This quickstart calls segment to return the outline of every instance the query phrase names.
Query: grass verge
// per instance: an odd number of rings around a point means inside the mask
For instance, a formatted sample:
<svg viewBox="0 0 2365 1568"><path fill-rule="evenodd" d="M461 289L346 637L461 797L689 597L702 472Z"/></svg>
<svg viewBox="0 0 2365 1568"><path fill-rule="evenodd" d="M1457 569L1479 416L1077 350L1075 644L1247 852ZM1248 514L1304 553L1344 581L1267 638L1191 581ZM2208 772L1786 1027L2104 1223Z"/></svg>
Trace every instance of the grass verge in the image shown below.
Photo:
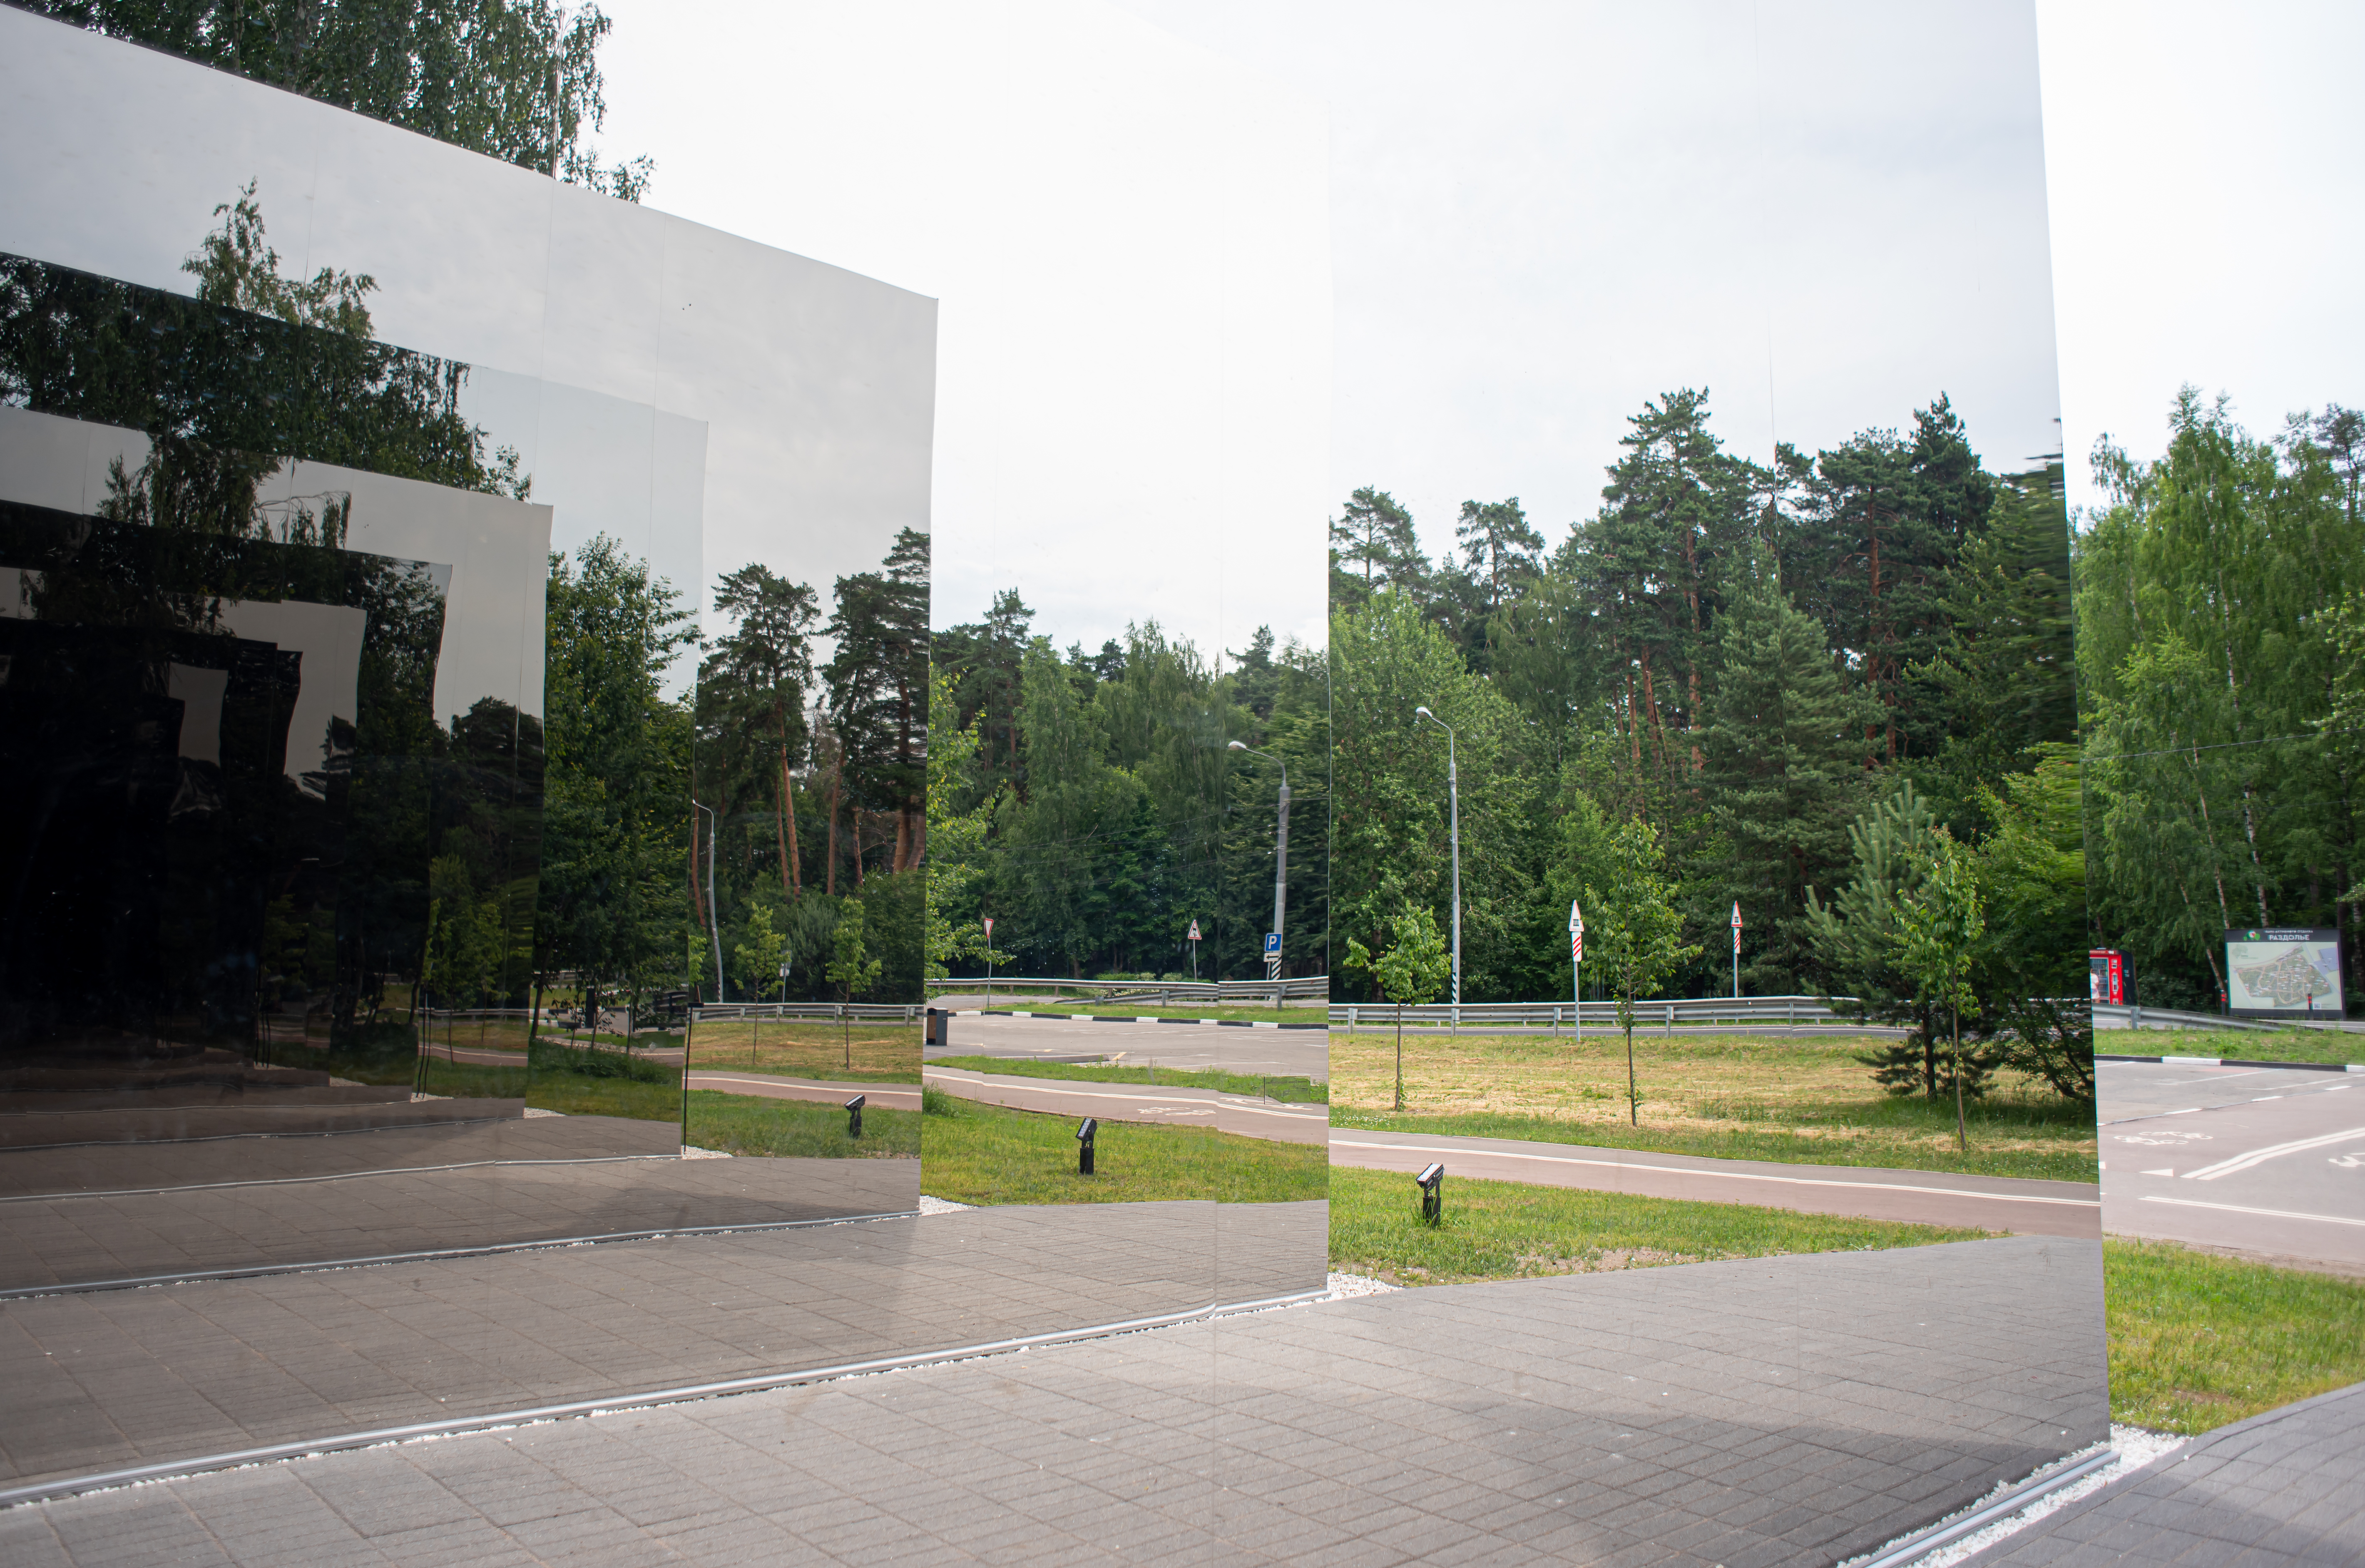
<svg viewBox="0 0 2365 1568"><path fill-rule="evenodd" d="M1330 1175L1326 1148L1249 1137L1205 1128L1103 1122L1096 1134L1096 1174L1079 1175L1074 1118L990 1106L940 1093L924 1094L924 1181L930 1196L973 1204L1115 1203L1207 1199L1245 1204L1323 1198Z"/></svg>
<svg viewBox="0 0 2365 1568"><path fill-rule="evenodd" d="M2097 1030L2097 1053L2142 1056L2174 1055L2267 1061L2365 1063L2365 1034L2326 1030Z"/></svg>
<svg viewBox="0 0 2365 1568"><path fill-rule="evenodd" d="M872 1107L864 1112L864 1135L859 1140L847 1137L848 1117L841 1108L828 1104L694 1090L689 1094L688 1144L740 1156L826 1158L917 1158L921 1151L921 1114Z"/></svg>
<svg viewBox="0 0 2365 1568"><path fill-rule="evenodd" d="M1444 1186L1444 1223L1432 1228L1418 1220L1416 1186L1409 1175L1339 1167L1329 1171L1331 1268L1410 1285L1599 1271L1734 1258L1905 1247L1981 1238L1979 1231L1820 1215L1726 1204L1670 1200L1449 1176Z"/></svg>
<svg viewBox="0 0 2365 1568"><path fill-rule="evenodd" d="M1168 1087L1199 1088L1242 1095L1260 1096L1288 1103L1321 1103L1327 1102L1327 1086L1304 1077L1257 1076L1221 1070L1182 1070L1123 1064L1082 1064L984 1056L956 1056L938 1058L926 1064L1003 1075L1081 1081L1144 1083Z"/></svg>
<svg viewBox="0 0 2365 1568"><path fill-rule="evenodd" d="M2016 1081L1967 1107L1970 1149L1956 1152L1954 1103L1882 1093L1855 1056L1876 1043L1850 1036L1646 1036L1638 1031L1634 1042L1640 1126L1629 1122L1623 1037L1588 1036L1584 1044L1536 1036L1405 1036L1406 1111L1394 1110L1394 1034L1330 1036L1330 1100L1334 1127L1504 1137L1793 1163L1819 1163L2087 1182L2099 1179L2092 1109Z"/></svg>
<svg viewBox="0 0 2365 1568"><path fill-rule="evenodd" d="M2111 1238L2104 1243L2113 1418L2157 1430L2193 1435L2365 1379L2365 1282L2285 1270L2189 1249L2174 1243Z"/></svg>

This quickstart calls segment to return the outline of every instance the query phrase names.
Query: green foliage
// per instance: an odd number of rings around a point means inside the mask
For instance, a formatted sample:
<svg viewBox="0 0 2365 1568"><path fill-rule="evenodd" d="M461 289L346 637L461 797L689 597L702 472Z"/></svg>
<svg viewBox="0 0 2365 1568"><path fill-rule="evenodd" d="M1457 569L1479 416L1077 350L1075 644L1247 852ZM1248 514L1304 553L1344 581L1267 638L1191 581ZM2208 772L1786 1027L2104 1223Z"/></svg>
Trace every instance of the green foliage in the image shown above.
<svg viewBox="0 0 2365 1568"><path fill-rule="evenodd" d="M578 548L572 558L553 554L546 599L546 752L542 874L534 929L538 971L569 969L642 991L680 983L683 928L692 920L680 872L691 845L687 797L691 722L685 705L662 694L664 673L696 635L677 589L603 534Z"/></svg>
<svg viewBox="0 0 2365 1568"><path fill-rule="evenodd" d="M1681 942L1681 917L1675 908L1676 890L1664 876L1664 856L1655 829L1636 817L1617 825L1608 838L1608 874L1586 886L1584 902L1593 912L1587 923L1588 960L1599 962L1608 974L1628 1053L1630 1122L1639 1122L1640 1095L1633 1070L1633 1035L1636 998L1653 993L1702 948Z"/></svg>
<svg viewBox="0 0 2365 1568"><path fill-rule="evenodd" d="M1369 972L1383 997L1399 1006L1422 1004L1434 1000L1451 980L1451 953L1431 913L1425 907L1408 906L1388 924L1389 941L1376 959L1358 939L1349 938L1347 967Z"/></svg>
<svg viewBox="0 0 2365 1568"><path fill-rule="evenodd" d="M473 0L427 6L387 0L39 0L28 8L54 18L167 50L628 200L640 200L653 166L645 156L604 168L584 133L601 125L605 107L595 50L612 25L595 4L566 10L549 0Z"/></svg>
<svg viewBox="0 0 2365 1568"><path fill-rule="evenodd" d="M876 982L883 967L881 960L869 955L864 903L859 900L847 900L839 905L837 920L831 937L831 957L825 978L841 987L841 1000L850 1002L856 992L867 990Z"/></svg>
<svg viewBox="0 0 2365 1568"><path fill-rule="evenodd" d="M1950 1021L1951 1057L1956 1091L1958 1145L1966 1138L1961 1118L1964 1074L1960 1041L1960 1019L1963 1007L1977 1001L1968 980L1987 928L1974 869L1966 853L1943 827L1911 851L1917 873L1913 886L1899 897L1893 944L1900 967L1912 980L1918 1002L1945 1009Z"/></svg>
<svg viewBox="0 0 2365 1568"><path fill-rule="evenodd" d="M773 930L769 908L760 903L750 906L744 936L733 948L739 982L750 995L758 995L776 983L786 944L781 935Z"/></svg>
<svg viewBox="0 0 2365 1568"><path fill-rule="evenodd" d="M2101 444L2094 461L2112 499L2077 536L2078 662L2091 705L2087 780L2092 793L2093 915L2100 942L2133 956L2140 999L2156 1005L2215 1006L2222 985L2222 933L2230 926L2337 924L2337 904L2359 879L2358 751L2332 718L2355 685L2353 648L2344 650L2343 605L2365 585L2365 518L2359 513L2358 416L2340 408L2293 420L2275 442L2255 440L2233 421L2224 398L2209 404L2188 386L2171 409L2166 454L2146 464Z"/></svg>

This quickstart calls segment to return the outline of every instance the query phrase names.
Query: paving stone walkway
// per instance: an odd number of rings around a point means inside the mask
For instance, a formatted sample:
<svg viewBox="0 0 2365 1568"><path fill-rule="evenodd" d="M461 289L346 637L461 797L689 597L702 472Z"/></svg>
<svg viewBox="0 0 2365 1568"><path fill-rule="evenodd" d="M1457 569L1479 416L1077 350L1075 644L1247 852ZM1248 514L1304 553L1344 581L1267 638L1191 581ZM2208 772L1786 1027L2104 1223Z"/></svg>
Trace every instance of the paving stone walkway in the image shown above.
<svg viewBox="0 0 2365 1568"><path fill-rule="evenodd" d="M966 1346L1320 1289L1325 1276L1326 1203L1260 1205L1193 1203L1003 1208L795 1229L654 1239L0 1301L0 1381L9 1418L0 1424L0 1488L353 1433ZM671 1162L685 1182L746 1162Z"/></svg>
<svg viewBox="0 0 2365 1568"><path fill-rule="evenodd" d="M406 1129L374 1136L372 1158L396 1169L340 1174L330 1162L341 1150L305 1148L333 1139L260 1139L222 1169L252 1172L313 1154L326 1171L100 1194L74 1193L0 1199L0 1290L15 1293L272 1269L657 1230L784 1224L913 1210L921 1183L917 1159L757 1159L684 1160L674 1156L617 1155L598 1124L616 1125L611 1118L556 1117L464 1127Z"/></svg>
<svg viewBox="0 0 2365 1568"><path fill-rule="evenodd" d="M0 1512L0 1557L21 1568L153 1562L286 1564L515 1562L1196 1562L1828 1564L1916 1528L2105 1432L2098 1248L2074 1239L2013 1238L1922 1249L1748 1260L1387 1294L817 1384L190 1477ZM914 1236L959 1215L891 1223Z"/></svg>
<svg viewBox="0 0 2365 1568"><path fill-rule="evenodd" d="M2128 1568L2276 1568L2365 1562L2365 1383L2260 1415L2218 1430L1966 1561L1961 1568L2078 1568L2120 1563Z"/></svg>

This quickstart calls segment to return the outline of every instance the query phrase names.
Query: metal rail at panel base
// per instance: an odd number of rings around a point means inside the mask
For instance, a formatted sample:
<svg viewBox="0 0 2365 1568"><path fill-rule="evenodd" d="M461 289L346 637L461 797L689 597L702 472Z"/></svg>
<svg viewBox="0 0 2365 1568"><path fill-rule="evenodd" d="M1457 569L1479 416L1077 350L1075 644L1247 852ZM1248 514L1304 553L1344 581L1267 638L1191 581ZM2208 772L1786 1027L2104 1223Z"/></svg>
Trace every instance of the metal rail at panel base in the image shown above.
<svg viewBox="0 0 2365 1568"><path fill-rule="evenodd" d="M992 1341L751 1376L333 1435L36 1482L0 1490L0 1508L163 1479L345 1450L634 1409L956 1361L1029 1349L1173 1326L1212 1316L1291 1305L1316 1300L1329 1292L1324 1288L1244 1302L1214 1304L1177 1312Z"/></svg>
<svg viewBox="0 0 2365 1568"><path fill-rule="evenodd" d="M2116 1462L2119 1456L2113 1448L2036 1474L1992 1501L1976 1506L1958 1517L1941 1520L1871 1555L1846 1560L1845 1568L1899 1568L2023 1509L2046 1495Z"/></svg>

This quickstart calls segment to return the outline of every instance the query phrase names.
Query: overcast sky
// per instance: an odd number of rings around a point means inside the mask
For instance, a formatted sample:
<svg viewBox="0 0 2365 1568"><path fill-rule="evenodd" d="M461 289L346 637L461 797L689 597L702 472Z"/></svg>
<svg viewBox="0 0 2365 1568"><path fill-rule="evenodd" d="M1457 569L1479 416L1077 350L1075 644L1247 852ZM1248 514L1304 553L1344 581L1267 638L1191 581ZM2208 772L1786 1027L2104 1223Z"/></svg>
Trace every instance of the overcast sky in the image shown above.
<svg viewBox="0 0 2365 1568"><path fill-rule="evenodd" d="M2075 485L2098 431L2150 452L2179 381L2225 390L2262 431L2290 408L2359 398L2357 315L2339 288L2356 254L2359 95L2341 76L2365 37L2359 7L1967 3L1419 4L1375 0L1027 0L991 7L909 0L850 7L615 0L608 142L657 156L656 204L942 298L936 511L940 614L973 615L991 588L1018 582L1060 637L1094 641L1143 610L1234 647L1256 620L1318 637L1305 543L1355 485L1392 488L1440 548L1460 501L1518 496L1552 540L1593 510L1627 415L1662 390L1705 385L1729 445L1764 458L1778 438L1812 450L1948 394L1994 467L2067 448Z"/></svg>

